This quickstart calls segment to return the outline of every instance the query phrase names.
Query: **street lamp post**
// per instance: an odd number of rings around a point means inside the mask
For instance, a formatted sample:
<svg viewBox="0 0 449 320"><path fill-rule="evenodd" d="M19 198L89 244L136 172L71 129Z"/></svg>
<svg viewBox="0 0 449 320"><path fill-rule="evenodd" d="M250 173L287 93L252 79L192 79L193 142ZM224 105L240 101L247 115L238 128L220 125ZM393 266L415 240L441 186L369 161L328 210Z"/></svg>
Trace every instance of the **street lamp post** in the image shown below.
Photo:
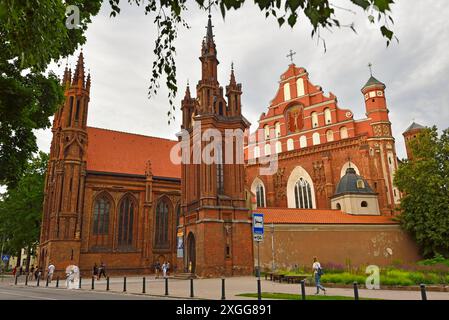
<svg viewBox="0 0 449 320"><path fill-rule="evenodd" d="M275 261L274 244L274 223L272 223L271 228L272 238L271 236L272 244L272 272L274 272L275 268Z"/></svg>

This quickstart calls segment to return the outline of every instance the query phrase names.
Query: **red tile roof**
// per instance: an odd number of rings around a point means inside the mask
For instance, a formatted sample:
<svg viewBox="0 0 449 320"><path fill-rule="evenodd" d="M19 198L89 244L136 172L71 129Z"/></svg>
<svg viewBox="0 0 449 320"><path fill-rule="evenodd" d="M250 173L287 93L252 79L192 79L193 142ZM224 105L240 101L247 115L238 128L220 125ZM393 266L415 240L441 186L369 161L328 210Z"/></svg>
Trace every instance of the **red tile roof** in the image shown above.
<svg viewBox="0 0 449 320"><path fill-rule="evenodd" d="M384 216L362 216L346 214L341 211L337 210L304 209L268 208L262 208L254 210L255 212L264 214L264 224L272 224L270 223L278 224L397 224L397 222L393 221L392 217Z"/></svg>
<svg viewBox="0 0 449 320"><path fill-rule="evenodd" d="M145 175L145 171L147 160L151 161L153 176L175 178L180 178L181 174L181 166L173 164L170 160L170 154L171 148L178 142L172 140L110 130L91 127L87 127L88 137L87 164L87 171L107 172L114 173Z"/></svg>

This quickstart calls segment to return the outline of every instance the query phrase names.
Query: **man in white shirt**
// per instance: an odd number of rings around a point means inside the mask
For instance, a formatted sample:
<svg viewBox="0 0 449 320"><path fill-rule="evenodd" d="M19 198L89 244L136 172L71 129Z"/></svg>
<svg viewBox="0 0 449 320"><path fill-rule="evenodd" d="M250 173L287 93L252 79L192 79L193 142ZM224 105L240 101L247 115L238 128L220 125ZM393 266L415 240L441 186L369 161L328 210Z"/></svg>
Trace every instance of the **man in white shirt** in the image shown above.
<svg viewBox="0 0 449 320"><path fill-rule="evenodd" d="M312 268L313 268L313 272L317 290L315 294L319 294L319 291L320 289L324 291L324 294L326 294L326 289L320 284L321 272L321 266L318 260L317 261L317 257L314 257L313 261L314 260Z"/></svg>
<svg viewBox="0 0 449 320"><path fill-rule="evenodd" d="M51 262L48 267L48 277L49 283L51 283L53 275L55 268L55 267Z"/></svg>

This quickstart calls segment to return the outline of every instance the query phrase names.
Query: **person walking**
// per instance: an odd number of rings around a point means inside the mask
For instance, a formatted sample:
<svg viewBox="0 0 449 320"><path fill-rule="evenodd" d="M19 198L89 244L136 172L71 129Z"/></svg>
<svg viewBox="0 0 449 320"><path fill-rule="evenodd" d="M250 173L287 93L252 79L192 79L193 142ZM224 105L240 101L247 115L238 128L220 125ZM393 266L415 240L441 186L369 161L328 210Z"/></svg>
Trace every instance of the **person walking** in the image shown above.
<svg viewBox="0 0 449 320"><path fill-rule="evenodd" d="M158 279L159 277L160 267L161 269L160 263L158 260L155 264L155 279Z"/></svg>
<svg viewBox="0 0 449 320"><path fill-rule="evenodd" d="M170 264L168 261L166 264L166 275L169 276L170 268Z"/></svg>
<svg viewBox="0 0 449 320"><path fill-rule="evenodd" d="M49 283L51 283L54 271L55 271L55 267L51 262L48 267L48 273L47 275Z"/></svg>
<svg viewBox="0 0 449 320"><path fill-rule="evenodd" d="M35 269L34 265L32 265L30 269L29 276L28 274L29 280L32 280L34 275Z"/></svg>
<svg viewBox="0 0 449 320"><path fill-rule="evenodd" d="M97 278L95 279L98 280L98 267L95 261L93 268L93 277Z"/></svg>
<svg viewBox="0 0 449 320"><path fill-rule="evenodd" d="M103 261L100 264L100 266L98 270L98 280L100 280L102 275L105 277L103 278L107 278L106 271L106 267Z"/></svg>
<svg viewBox="0 0 449 320"><path fill-rule="evenodd" d="M167 274L167 266L165 262L164 262L162 266L163 276L163 278L166 278Z"/></svg>
<svg viewBox="0 0 449 320"><path fill-rule="evenodd" d="M313 259L314 262L313 263L312 269L313 268L314 277L317 290L315 294L319 294L319 290L321 289L326 295L326 290L320 283L320 279L323 273L321 266L316 256Z"/></svg>
<svg viewBox="0 0 449 320"><path fill-rule="evenodd" d="M17 270L17 267L15 266L12 271L12 274L14 278L15 278Z"/></svg>
<svg viewBox="0 0 449 320"><path fill-rule="evenodd" d="M37 266L34 273L34 277L37 282L38 277L39 269L41 267Z"/></svg>

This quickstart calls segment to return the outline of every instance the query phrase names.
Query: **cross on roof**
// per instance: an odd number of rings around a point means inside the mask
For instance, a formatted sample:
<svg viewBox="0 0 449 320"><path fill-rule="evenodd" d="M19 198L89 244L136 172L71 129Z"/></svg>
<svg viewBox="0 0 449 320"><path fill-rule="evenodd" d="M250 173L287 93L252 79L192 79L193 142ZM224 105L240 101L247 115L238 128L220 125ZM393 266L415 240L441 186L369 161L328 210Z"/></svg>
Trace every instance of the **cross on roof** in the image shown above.
<svg viewBox="0 0 449 320"><path fill-rule="evenodd" d="M294 52L291 50L290 49L290 53L286 56L289 57L293 65L293 56L296 55L296 52Z"/></svg>
<svg viewBox="0 0 449 320"><path fill-rule="evenodd" d="M372 70L373 63L372 65L371 61L368 65L368 66L370 70L370 75L372 76L373 75Z"/></svg>
<svg viewBox="0 0 449 320"><path fill-rule="evenodd" d="M351 160L352 160L351 156L348 156L347 159L349 163L349 168L351 168Z"/></svg>

